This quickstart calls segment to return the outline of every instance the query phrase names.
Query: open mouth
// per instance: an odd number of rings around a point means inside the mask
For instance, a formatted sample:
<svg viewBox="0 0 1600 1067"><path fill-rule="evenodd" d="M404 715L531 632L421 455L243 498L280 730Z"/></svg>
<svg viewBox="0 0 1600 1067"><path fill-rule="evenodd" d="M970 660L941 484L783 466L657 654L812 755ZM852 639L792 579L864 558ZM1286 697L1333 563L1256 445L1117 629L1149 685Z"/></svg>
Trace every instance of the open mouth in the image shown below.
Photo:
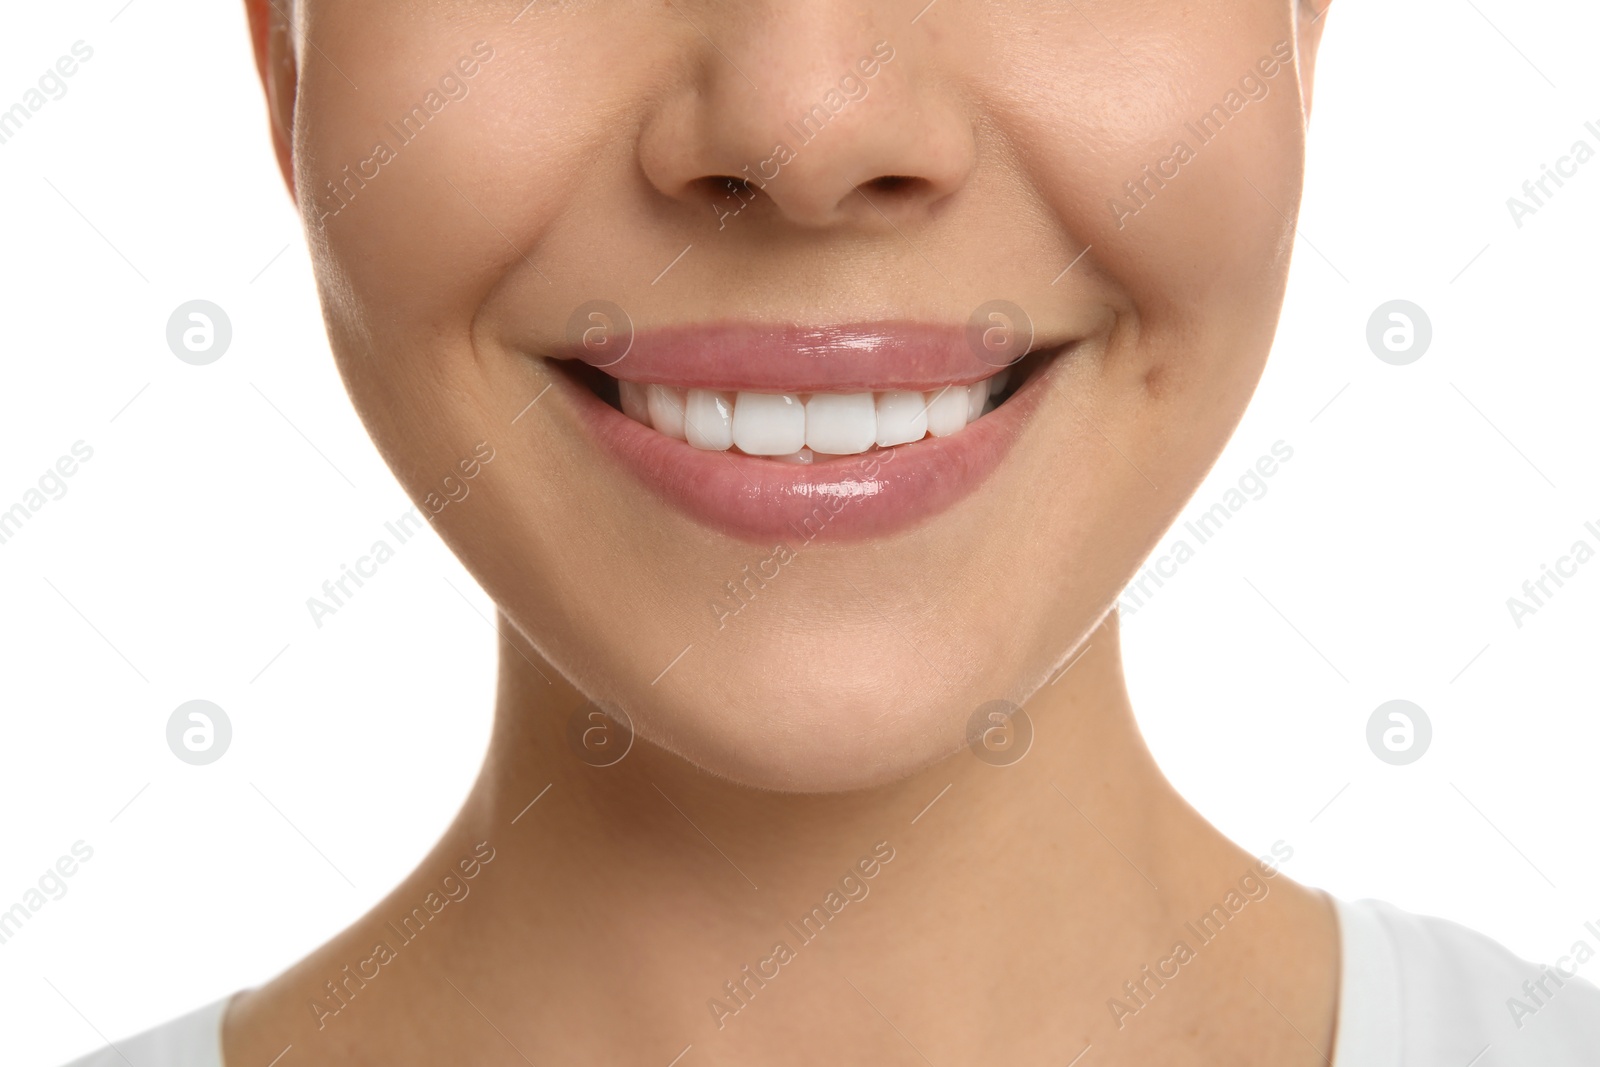
<svg viewBox="0 0 1600 1067"><path fill-rule="evenodd" d="M605 371L574 360L554 361L556 366L611 407L661 435L704 451L722 451L795 464L822 463L935 438L955 437L1005 403L1061 349L1035 351L979 380L920 390L895 388L877 390L788 392L683 387L614 377Z"/></svg>
<svg viewBox="0 0 1600 1067"><path fill-rule="evenodd" d="M541 355L583 431L608 459L667 505L714 531L758 544L843 542L904 532L944 512L980 489L1023 437L1059 368L1075 360L1085 341L1056 335L1019 356L976 344L966 325L889 321L816 326L752 322L685 324L602 334L602 344L576 340Z"/></svg>

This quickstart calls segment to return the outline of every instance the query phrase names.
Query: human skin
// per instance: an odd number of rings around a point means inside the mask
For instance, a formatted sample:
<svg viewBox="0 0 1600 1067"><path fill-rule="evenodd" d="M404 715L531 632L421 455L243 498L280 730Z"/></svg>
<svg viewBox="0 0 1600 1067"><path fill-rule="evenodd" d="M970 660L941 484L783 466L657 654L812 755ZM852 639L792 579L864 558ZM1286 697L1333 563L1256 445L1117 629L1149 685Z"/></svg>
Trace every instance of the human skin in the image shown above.
<svg viewBox="0 0 1600 1067"><path fill-rule="evenodd" d="M498 604L501 672L494 736L481 780L433 855L371 915L232 1007L225 1027L228 1064L268 1063L291 1043L296 1063L637 1062L734 1063L1065 1063L1089 1044L1098 1063L1320 1063L1332 1040L1338 939L1326 899L1283 876L1144 1009L1119 1027L1106 1005L1256 862L1192 811L1165 781L1139 737L1121 675L1114 600L1220 453L1256 385L1272 340L1292 249L1319 12L1284 0L1207 0L1171 12L1143 3L771 3L555 4L301 0L298 10L247 0L280 165L305 219L330 340L352 400L387 462L420 505L485 441L495 456L432 524ZM996 297L1029 309L1038 337L1078 346L1041 369L1043 393L999 468L968 496L892 535L807 545L734 621L720 620L707 604L766 549L707 526L658 499L598 448L546 360L580 303L607 298L644 328L735 320L816 324L899 320L959 325ZM879 840L896 850L870 889L734 1018L717 1023L706 1004ZM777 132L885 40L896 58L732 223L718 227L716 178L771 157ZM466 897L320 1026L311 1001L480 841L496 849ZM334 215L325 189L479 41L494 51L455 99ZM1019 763L995 768L966 751L973 709L998 698L1023 705L1035 739ZM617 765L589 767L568 743L568 719L590 703L628 717L638 738ZM1182 138L1196 151L1135 214L1107 207ZM1266 86L1207 144L1183 131L1250 74ZM1282 41L1295 59L1268 79L1257 66Z"/></svg>

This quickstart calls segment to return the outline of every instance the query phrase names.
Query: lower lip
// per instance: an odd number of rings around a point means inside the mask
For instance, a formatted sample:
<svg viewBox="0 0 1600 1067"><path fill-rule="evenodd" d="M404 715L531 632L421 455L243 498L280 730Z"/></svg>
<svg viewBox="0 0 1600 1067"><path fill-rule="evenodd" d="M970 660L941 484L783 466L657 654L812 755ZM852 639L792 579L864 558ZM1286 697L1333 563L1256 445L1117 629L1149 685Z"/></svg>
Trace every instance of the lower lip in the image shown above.
<svg viewBox="0 0 1600 1067"><path fill-rule="evenodd" d="M721 533L768 546L774 539L843 542L898 533L953 506L981 486L1010 452L1045 391L1045 379L1065 353L1059 353L1033 372L1006 402L954 435L808 464L791 463L729 451L701 450L651 429L615 409L574 378L557 371L556 379L601 447L659 497L697 521Z"/></svg>

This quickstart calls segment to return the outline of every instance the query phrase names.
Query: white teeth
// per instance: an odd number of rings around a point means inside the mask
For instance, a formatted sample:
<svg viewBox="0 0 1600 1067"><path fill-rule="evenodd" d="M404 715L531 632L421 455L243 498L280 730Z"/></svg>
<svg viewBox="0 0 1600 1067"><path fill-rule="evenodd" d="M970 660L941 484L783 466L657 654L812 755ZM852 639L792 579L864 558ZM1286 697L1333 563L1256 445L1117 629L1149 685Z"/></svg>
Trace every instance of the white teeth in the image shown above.
<svg viewBox="0 0 1600 1067"><path fill-rule="evenodd" d="M871 448L877 441L877 415L873 393L836 394L818 393L811 396L805 407L805 443L815 452L834 454L858 454Z"/></svg>
<svg viewBox="0 0 1600 1067"><path fill-rule="evenodd" d="M977 420L985 411L985 407L989 394L989 385L987 380L973 383L965 387L967 402L967 409L966 418L969 423Z"/></svg>
<svg viewBox="0 0 1600 1067"><path fill-rule="evenodd" d="M647 404L651 425L660 433L679 440L686 440L684 416L685 390L653 384L647 387Z"/></svg>
<svg viewBox="0 0 1600 1067"><path fill-rule="evenodd" d="M920 392L897 390L878 394L876 403L877 417L877 444L882 448L920 440L927 432L926 398Z"/></svg>
<svg viewBox="0 0 1600 1067"><path fill-rule="evenodd" d="M778 456L793 455L806 444L806 408L796 395L739 392L735 401L732 420L731 439L733 445L749 455Z"/></svg>
<svg viewBox="0 0 1600 1067"><path fill-rule="evenodd" d="M621 405L624 414L649 427L652 422L649 411L649 387L640 383L625 381L618 381Z"/></svg>
<svg viewBox="0 0 1600 1067"><path fill-rule="evenodd" d="M701 389L689 389L684 408L684 420L687 443L694 447L707 450L727 450L733 445L733 419L734 399L726 393Z"/></svg>
<svg viewBox="0 0 1600 1067"><path fill-rule="evenodd" d="M948 386L941 390L928 394L927 417L928 430L933 436L942 437L957 433L965 427L968 421L968 408L969 400L967 388L958 386Z"/></svg>
<svg viewBox="0 0 1600 1067"><path fill-rule="evenodd" d="M619 380L620 406L628 417L699 449L721 451L736 448L744 454L803 464L916 442L926 436L951 437L992 409L1011 378L1009 368L985 380L965 385L949 385L930 391L892 390L880 392L794 394L688 389Z"/></svg>

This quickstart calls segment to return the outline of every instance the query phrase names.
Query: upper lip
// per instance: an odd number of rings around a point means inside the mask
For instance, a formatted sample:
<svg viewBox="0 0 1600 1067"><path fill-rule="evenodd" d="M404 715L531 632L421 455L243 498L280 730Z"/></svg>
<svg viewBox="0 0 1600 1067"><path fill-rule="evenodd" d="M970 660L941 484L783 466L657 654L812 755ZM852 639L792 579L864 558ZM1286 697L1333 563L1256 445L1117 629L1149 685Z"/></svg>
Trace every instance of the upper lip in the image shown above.
<svg viewBox="0 0 1600 1067"><path fill-rule="evenodd" d="M931 390L946 385L962 385L988 378L1008 364L1003 356L981 355L968 327L916 322L894 321L829 325L728 322L611 331L602 345L569 344L550 353L556 358L580 360L617 379L685 388L784 393ZM1015 353L1016 358L1043 347L1060 347L1060 340L1048 346L1036 344Z"/></svg>

